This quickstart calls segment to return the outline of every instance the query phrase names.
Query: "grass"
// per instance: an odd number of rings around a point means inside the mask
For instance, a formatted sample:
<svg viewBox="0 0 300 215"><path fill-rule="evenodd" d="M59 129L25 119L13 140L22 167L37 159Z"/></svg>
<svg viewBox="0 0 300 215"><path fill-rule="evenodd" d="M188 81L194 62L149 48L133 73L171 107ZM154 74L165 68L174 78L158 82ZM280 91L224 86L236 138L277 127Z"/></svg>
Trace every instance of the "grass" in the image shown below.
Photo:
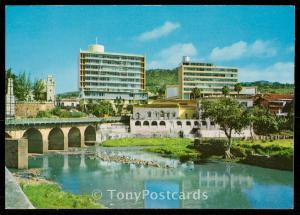
<svg viewBox="0 0 300 215"><path fill-rule="evenodd" d="M199 154L199 152L193 148L193 141L187 138L124 138L120 139L107 140L103 144L102 142L102 146L109 147L117 147L140 146L151 146L153 147L148 147L142 150L146 151L160 154L167 157L171 157L178 158L182 160L195 159Z"/></svg>
<svg viewBox="0 0 300 215"><path fill-rule="evenodd" d="M65 208L71 209L76 208L102 208L102 205L96 202L91 196L87 195L77 195L61 191L60 187L56 184L52 183L44 183L30 184L20 183L22 189L33 205L34 207L39 208L50 208L54 209Z"/></svg>
<svg viewBox="0 0 300 215"><path fill-rule="evenodd" d="M281 155L279 154L286 155L291 155L293 154L294 142L292 139L283 139L279 140L272 140L274 141L267 140L269 141L256 140L253 142L246 140L248 141L236 141L233 145L237 147L243 148L246 150L252 150L256 153L264 155Z"/></svg>

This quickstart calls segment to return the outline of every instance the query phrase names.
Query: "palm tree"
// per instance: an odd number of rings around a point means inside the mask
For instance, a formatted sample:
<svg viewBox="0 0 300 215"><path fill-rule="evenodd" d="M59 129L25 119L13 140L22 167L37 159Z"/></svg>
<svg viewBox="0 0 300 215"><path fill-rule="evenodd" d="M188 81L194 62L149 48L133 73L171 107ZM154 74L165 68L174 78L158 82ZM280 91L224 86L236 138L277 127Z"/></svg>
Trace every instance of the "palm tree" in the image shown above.
<svg viewBox="0 0 300 215"><path fill-rule="evenodd" d="M33 91L34 99L37 101L41 101L46 100L45 91L45 86L42 80L36 80L33 87Z"/></svg>
<svg viewBox="0 0 300 215"><path fill-rule="evenodd" d="M225 97L229 94L230 90L228 86L224 86L222 89L222 93Z"/></svg>
<svg viewBox="0 0 300 215"><path fill-rule="evenodd" d="M202 94L201 92L202 90L201 89L196 87L197 88L193 88L190 95L190 98L196 100L200 98Z"/></svg>
<svg viewBox="0 0 300 215"><path fill-rule="evenodd" d="M238 83L234 85L234 92L235 90L238 94L239 96L239 94L242 89L242 87L240 83Z"/></svg>

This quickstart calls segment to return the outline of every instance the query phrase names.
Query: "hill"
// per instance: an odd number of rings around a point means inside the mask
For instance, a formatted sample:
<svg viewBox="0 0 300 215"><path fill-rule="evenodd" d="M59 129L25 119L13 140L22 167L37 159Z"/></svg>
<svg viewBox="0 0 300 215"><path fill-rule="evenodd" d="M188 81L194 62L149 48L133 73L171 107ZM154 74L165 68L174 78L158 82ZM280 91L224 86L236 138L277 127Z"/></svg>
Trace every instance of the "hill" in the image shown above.
<svg viewBox="0 0 300 215"><path fill-rule="evenodd" d="M178 73L176 69L171 70L165 69L155 69L153 70L147 70L146 73L146 90L147 90L155 94L158 93L159 89L163 89L164 90L166 85L171 85L178 84Z"/></svg>

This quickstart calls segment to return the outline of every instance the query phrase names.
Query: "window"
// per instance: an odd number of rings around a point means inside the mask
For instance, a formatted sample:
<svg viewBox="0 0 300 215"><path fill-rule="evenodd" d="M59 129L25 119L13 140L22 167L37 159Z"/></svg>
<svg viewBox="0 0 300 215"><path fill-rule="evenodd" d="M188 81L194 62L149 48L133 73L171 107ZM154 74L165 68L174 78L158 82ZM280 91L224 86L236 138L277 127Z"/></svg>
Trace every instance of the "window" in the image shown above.
<svg viewBox="0 0 300 215"><path fill-rule="evenodd" d="M147 113L149 118L151 117L151 112L150 111Z"/></svg>
<svg viewBox="0 0 300 215"><path fill-rule="evenodd" d="M187 126L191 126L191 122L189 121L187 121L186 124Z"/></svg>

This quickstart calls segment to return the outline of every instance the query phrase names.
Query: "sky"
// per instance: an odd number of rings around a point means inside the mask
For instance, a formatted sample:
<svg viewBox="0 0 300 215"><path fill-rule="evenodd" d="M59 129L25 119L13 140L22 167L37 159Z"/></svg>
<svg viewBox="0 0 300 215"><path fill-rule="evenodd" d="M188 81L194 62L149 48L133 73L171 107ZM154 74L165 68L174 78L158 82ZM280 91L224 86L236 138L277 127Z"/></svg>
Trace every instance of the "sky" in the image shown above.
<svg viewBox="0 0 300 215"><path fill-rule="evenodd" d="M46 78L48 74L53 74L56 81L56 92L59 93L78 90L78 58L80 49L87 50L88 46L95 43L102 44L107 52L141 54L146 56L146 69L160 68L173 69L179 65L184 55L190 56L191 61L212 63L216 65L239 68L239 82L264 80L285 83L294 83L294 66L295 10L294 6L205 6L200 6L6 6L5 14L5 69L11 68L17 74L25 71L30 74L31 79Z"/></svg>

